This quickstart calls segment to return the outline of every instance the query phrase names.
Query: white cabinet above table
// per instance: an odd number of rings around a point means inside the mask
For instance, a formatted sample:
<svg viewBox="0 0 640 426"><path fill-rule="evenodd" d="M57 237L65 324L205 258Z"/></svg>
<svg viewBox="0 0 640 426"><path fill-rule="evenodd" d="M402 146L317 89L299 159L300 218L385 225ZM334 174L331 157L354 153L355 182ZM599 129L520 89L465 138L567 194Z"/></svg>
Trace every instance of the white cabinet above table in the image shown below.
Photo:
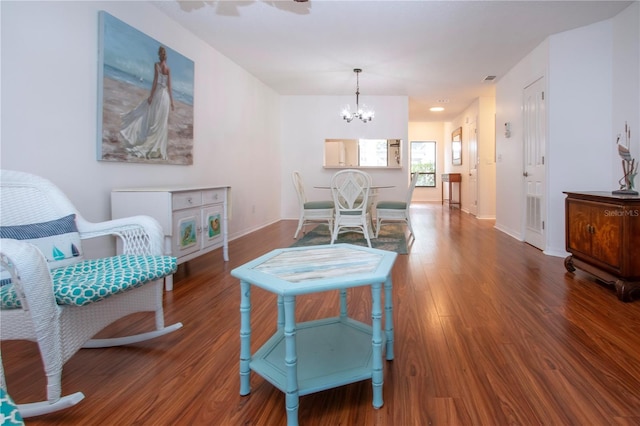
<svg viewBox="0 0 640 426"><path fill-rule="evenodd" d="M161 225L165 239L165 254L175 256L180 264L218 248L223 247L223 259L228 262L228 202L230 186L194 186L190 187L124 188L111 190L111 207L113 219L137 215L148 215L155 218ZM172 276L165 280L166 290L172 290L173 284Z"/></svg>

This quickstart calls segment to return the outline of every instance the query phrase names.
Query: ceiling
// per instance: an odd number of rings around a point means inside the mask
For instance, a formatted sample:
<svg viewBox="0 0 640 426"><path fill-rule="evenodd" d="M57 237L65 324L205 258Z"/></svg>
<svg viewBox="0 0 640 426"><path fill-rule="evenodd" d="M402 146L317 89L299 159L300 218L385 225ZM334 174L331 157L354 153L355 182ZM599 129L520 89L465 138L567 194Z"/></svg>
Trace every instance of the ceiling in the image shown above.
<svg viewBox="0 0 640 426"><path fill-rule="evenodd" d="M630 5L633 1L545 1L456 1L415 0L411 1L317 0L301 3L290 0L262 1L205 1L166 0L152 2L167 15L280 94L285 95L353 95L355 104L356 68L363 68L360 77L360 102L367 104L367 95L409 96L409 121L451 121L480 96L493 96L496 82L525 56L550 35L611 18ZM443 106L445 111L438 113L428 111L432 106ZM486 76L497 76L493 82L484 82Z"/></svg>

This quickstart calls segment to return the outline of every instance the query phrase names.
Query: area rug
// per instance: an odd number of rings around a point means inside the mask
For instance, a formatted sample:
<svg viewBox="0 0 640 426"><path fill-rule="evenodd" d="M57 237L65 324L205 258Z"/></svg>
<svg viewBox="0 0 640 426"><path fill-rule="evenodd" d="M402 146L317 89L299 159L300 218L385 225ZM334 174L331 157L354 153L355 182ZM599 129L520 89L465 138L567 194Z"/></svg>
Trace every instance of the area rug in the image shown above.
<svg viewBox="0 0 640 426"><path fill-rule="evenodd" d="M370 238L373 249L374 248L397 252L399 254L408 254L408 250L404 226L395 224L382 225L378 238ZM329 230L327 225L318 225L293 244L290 247L310 246L328 244L331 242ZM352 232L349 232L339 235L335 243L346 243L363 246L367 246L367 242L362 233Z"/></svg>

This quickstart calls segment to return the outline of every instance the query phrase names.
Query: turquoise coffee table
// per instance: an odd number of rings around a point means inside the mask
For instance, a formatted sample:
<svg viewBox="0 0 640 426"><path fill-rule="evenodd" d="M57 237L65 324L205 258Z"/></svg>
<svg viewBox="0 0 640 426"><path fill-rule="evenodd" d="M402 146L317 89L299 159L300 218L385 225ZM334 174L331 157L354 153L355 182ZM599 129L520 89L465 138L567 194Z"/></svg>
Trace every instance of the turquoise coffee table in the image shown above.
<svg viewBox="0 0 640 426"><path fill-rule="evenodd" d="M335 244L307 247L277 249L231 271L232 276L239 278L241 290L240 365L240 395L250 394L250 370L254 371L285 393L288 426L298 425L298 408L300 396L372 378L373 392L373 407L378 408L383 405L382 389L383 375L382 348L384 344L387 361L393 359L392 281L391 272L397 253L347 244ZM255 354L251 355L250 289L252 284L276 294L278 312L277 331ZM340 289L340 316L295 324L295 299L297 295ZM372 299L372 325L365 324L347 317L347 288L371 285ZM381 291L384 287L384 336L382 332L382 316Z"/></svg>

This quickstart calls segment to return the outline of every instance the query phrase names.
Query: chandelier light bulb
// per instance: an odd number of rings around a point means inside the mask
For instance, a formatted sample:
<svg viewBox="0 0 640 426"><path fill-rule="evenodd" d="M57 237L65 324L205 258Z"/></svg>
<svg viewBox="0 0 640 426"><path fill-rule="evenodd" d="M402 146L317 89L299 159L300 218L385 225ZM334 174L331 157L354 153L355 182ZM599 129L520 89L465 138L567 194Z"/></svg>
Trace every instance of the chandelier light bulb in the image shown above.
<svg viewBox="0 0 640 426"><path fill-rule="evenodd" d="M362 109L359 105L359 81L358 74L363 71L357 67L354 71L356 74L357 81L356 94L356 105L355 112L351 112L350 106L348 105L342 109L341 115L343 119L349 123L355 118L359 119L365 123L371 121L375 114L373 110L369 110L363 103Z"/></svg>
<svg viewBox="0 0 640 426"><path fill-rule="evenodd" d="M343 106L340 116L348 122L350 122L352 119L353 118L350 110L350 106L348 105L344 105L346 106Z"/></svg>

